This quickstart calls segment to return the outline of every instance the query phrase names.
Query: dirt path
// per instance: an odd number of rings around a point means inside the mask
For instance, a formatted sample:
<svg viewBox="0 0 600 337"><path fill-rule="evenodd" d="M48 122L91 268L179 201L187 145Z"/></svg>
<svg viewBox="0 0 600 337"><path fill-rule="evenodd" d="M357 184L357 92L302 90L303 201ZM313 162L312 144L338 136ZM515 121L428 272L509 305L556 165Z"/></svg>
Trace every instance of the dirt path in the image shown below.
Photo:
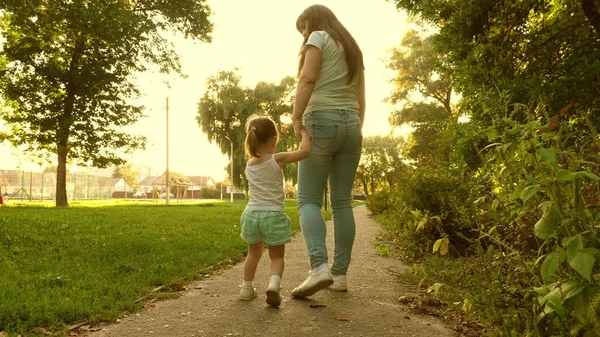
<svg viewBox="0 0 600 337"><path fill-rule="evenodd" d="M263 255L255 283L260 296L249 302L238 301L237 297L242 271L241 263L221 273L191 284L188 291L180 298L161 302L138 313L123 319L117 324L100 326L101 330L90 335L96 337L173 336L317 336L434 336L438 337L455 336L453 332L433 317L416 314L398 302L398 298L406 292L406 287L398 283L394 273L407 267L395 259L382 257L377 254L373 243L381 226L368 216L365 206L360 206L355 209L357 224L356 244L349 272L349 292L337 293L326 289L305 300L291 299L290 291L306 277L309 267L303 238L300 234L287 246L286 269L282 284L283 303L279 309L270 307L266 304L264 291L268 282L268 255ZM328 232L331 248L331 224L328 223ZM313 308L310 304L323 304L326 306Z"/></svg>

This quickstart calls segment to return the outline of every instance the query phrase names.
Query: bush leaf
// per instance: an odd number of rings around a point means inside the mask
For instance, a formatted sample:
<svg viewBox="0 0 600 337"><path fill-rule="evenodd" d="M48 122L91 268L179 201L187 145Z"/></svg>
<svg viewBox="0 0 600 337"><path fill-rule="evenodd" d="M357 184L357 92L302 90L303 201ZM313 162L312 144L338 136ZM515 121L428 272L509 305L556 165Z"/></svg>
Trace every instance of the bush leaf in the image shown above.
<svg viewBox="0 0 600 337"><path fill-rule="evenodd" d="M580 251L572 252L571 253L568 249L567 254L567 259L571 267L575 270L582 276L589 281L591 280L591 276L595 261L594 256Z"/></svg>
<svg viewBox="0 0 600 337"><path fill-rule="evenodd" d="M558 207L553 203L546 203L542 206L545 208L544 212L542 216L535 225L534 232L536 236L542 239L547 239L554 234L555 230L559 227L561 219L560 213Z"/></svg>
<svg viewBox="0 0 600 337"><path fill-rule="evenodd" d="M522 192L520 196L520 197L523 201L524 204L540 190L540 185L538 184L535 185L532 185L525 188Z"/></svg>
<svg viewBox="0 0 600 337"><path fill-rule="evenodd" d="M543 281L547 283L556 281L553 276L558 268L558 266L565 257L565 253L563 249L559 249L547 255L541 266L540 271Z"/></svg>

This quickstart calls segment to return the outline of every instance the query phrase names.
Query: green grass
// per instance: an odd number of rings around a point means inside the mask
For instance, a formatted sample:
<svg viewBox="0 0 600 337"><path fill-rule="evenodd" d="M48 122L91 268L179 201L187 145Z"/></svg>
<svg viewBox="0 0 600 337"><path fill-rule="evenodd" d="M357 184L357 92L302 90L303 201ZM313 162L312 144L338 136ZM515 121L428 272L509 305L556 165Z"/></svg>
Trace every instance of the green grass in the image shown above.
<svg viewBox="0 0 600 337"><path fill-rule="evenodd" d="M126 201L120 204L101 202L80 204L74 203L68 208L54 208L32 203L25 207L0 207L0 332L27 333L37 326L60 332L68 324L84 320L91 322L113 320L123 313L137 311L145 303L135 300L148 296L153 288L177 282L187 283L202 274L210 272L209 267L231 260L240 261L245 253L246 245L239 237L239 217L245 205L242 200L234 203L214 202L188 205L175 203L168 207L157 203ZM294 230L299 229L298 214L295 201L287 201L286 208Z"/></svg>

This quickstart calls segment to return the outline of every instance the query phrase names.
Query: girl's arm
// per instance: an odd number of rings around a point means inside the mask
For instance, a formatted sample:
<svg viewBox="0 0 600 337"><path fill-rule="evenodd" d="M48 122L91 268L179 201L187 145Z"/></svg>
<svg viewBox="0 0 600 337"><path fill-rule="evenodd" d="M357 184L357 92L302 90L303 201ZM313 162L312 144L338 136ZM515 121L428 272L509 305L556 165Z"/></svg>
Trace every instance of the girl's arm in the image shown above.
<svg viewBox="0 0 600 337"><path fill-rule="evenodd" d="M322 63L322 53L320 49L312 45L306 45L305 58L304 63L297 87L292 119L294 129L297 139L301 140L301 131L303 128L302 116L307 106L317 81L320 71Z"/></svg>
<svg viewBox="0 0 600 337"><path fill-rule="evenodd" d="M283 152L275 154L275 160L279 166L283 166L285 164L297 162L302 160L306 158L310 155L311 151L311 141L312 137L305 129L301 129L301 143L299 149L295 151L291 152Z"/></svg>

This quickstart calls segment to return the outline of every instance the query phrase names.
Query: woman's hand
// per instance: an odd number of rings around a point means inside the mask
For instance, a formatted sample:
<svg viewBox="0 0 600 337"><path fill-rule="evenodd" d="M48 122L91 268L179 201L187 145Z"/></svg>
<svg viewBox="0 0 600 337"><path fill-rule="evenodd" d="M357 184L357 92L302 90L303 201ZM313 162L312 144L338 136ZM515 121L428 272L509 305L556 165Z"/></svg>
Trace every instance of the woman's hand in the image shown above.
<svg viewBox="0 0 600 337"><path fill-rule="evenodd" d="M303 123L304 122L300 119L296 120L293 120L292 124L294 129L295 135L298 141L302 141L302 130L305 130Z"/></svg>

